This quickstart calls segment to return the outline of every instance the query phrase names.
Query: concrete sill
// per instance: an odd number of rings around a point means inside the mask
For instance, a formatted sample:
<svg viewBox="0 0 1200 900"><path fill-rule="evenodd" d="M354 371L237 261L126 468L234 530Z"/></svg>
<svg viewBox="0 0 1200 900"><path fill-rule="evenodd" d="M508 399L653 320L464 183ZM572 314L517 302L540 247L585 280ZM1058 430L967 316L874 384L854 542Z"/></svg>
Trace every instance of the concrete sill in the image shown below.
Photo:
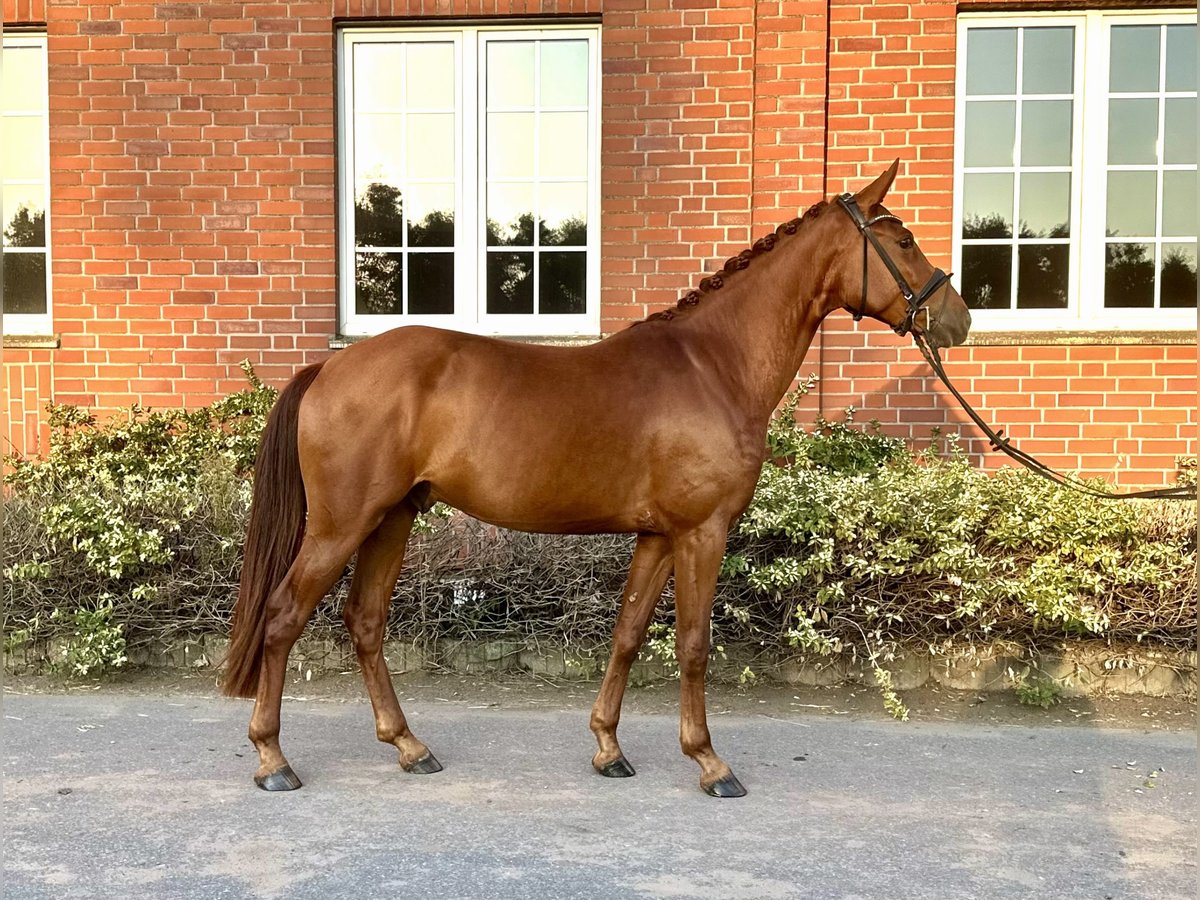
<svg viewBox="0 0 1200 900"><path fill-rule="evenodd" d="M61 345L61 336L56 334L48 335L18 335L4 334L2 347L12 349L58 349Z"/></svg>

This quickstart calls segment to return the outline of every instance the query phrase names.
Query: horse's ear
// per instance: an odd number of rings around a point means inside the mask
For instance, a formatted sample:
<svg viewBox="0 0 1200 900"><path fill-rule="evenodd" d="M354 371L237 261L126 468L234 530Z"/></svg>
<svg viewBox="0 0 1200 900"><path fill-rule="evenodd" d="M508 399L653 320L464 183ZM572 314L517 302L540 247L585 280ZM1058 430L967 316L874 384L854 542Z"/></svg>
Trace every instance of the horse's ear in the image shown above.
<svg viewBox="0 0 1200 900"><path fill-rule="evenodd" d="M881 203L888 192L896 176L900 162L898 157L888 169L870 184L857 193L856 199L860 208L866 213L875 206Z"/></svg>

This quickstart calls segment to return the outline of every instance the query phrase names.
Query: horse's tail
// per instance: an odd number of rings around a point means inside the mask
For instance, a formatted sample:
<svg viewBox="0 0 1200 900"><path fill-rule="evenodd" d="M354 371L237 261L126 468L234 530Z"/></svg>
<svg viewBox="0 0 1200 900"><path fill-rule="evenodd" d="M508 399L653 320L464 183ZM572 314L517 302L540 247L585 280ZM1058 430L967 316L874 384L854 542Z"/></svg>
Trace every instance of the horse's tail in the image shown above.
<svg viewBox="0 0 1200 900"><path fill-rule="evenodd" d="M297 438L299 409L302 398L318 374L322 363L302 369L283 390L269 416L256 460L250 518L244 550L239 592L234 612L230 643L224 664L223 692L228 696L251 697L256 696L262 660L268 598L283 579L297 554L304 535L306 511L306 498L300 470Z"/></svg>

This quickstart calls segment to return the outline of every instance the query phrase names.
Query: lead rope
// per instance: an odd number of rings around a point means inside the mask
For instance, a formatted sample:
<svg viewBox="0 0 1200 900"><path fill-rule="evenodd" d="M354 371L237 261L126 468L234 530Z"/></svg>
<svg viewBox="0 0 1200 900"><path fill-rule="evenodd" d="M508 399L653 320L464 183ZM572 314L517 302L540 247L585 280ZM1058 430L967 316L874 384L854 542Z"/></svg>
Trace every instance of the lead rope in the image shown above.
<svg viewBox="0 0 1200 900"><path fill-rule="evenodd" d="M921 333L913 332L914 341L937 376L955 398L978 428L987 436L993 449L999 450L1025 467L1045 478L1058 484L1097 498L1109 500L1144 499L1197 499L1197 489L1183 486L1142 490L1122 493L1109 493L1092 487L1053 469L1011 444L1010 439L993 430L969 404L952 383L946 373L936 349L927 345Z"/></svg>

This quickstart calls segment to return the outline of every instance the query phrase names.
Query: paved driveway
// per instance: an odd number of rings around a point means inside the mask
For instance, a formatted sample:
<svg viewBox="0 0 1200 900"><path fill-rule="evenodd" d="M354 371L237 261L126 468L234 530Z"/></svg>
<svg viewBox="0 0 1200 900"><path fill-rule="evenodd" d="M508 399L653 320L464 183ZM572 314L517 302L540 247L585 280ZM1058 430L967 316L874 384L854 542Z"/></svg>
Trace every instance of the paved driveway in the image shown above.
<svg viewBox="0 0 1200 900"><path fill-rule="evenodd" d="M410 776L397 769L391 749L376 743L366 702L288 701L284 709L284 747L306 787L296 793L268 795L252 787L253 752L244 736L250 703L184 695L98 693L91 695L7 695L4 704L5 898L371 898L854 898L1166 898L1195 896L1195 736L1192 732L1044 725L880 721L797 713L714 716L713 737L751 793L744 800L714 800L698 791L696 766L678 754L674 715L626 714L621 737L638 777L607 781L590 771L591 740L583 709L478 709L469 702L409 702L409 717L447 769L434 776Z"/></svg>

